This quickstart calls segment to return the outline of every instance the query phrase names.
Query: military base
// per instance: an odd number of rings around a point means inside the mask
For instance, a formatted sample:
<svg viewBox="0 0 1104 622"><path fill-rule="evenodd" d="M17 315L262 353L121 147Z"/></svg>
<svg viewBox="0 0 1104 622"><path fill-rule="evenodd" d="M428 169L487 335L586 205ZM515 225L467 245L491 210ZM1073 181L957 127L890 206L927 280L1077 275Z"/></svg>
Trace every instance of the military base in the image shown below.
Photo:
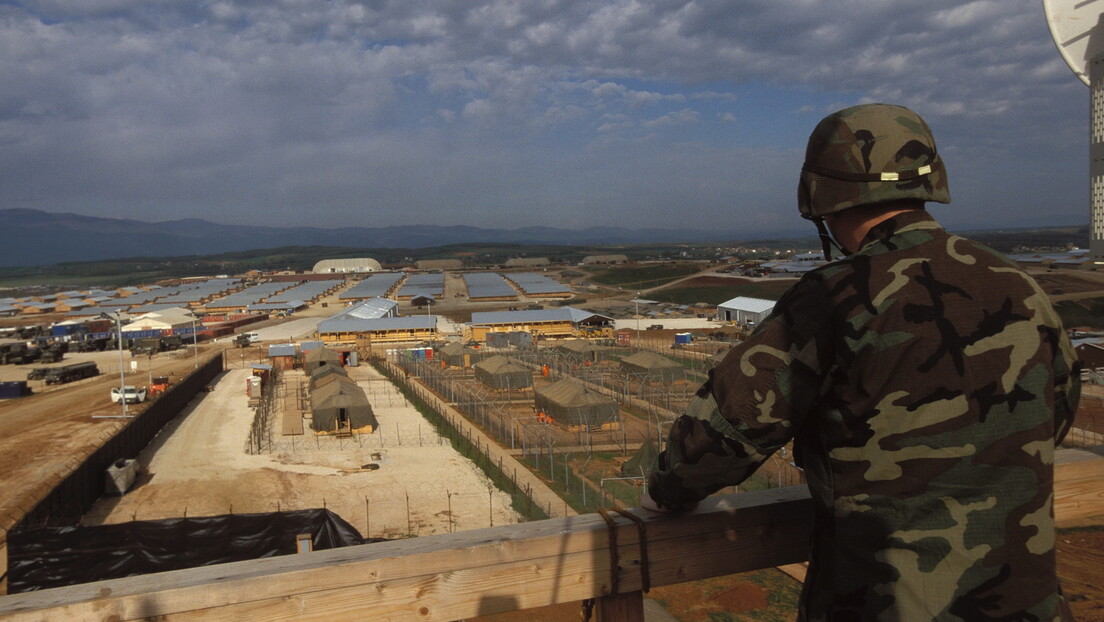
<svg viewBox="0 0 1104 622"><path fill-rule="evenodd" d="M114 290L66 290L4 300L0 412L5 578L0 617L87 617L95 609L184 616L203 609L276 617L306 603L339 617L366 605L400 619L510 619L510 609L533 620L573 619L588 601L614 618L625 594L643 595L646 620L698 620L717 610L791 618L801 586L807 493L791 451L782 451L753 479L671 527L640 521L631 511L668 427L725 352L770 313L774 298L736 293L783 290L819 262L819 255L796 250L770 261L731 257L648 262L610 254L567 265L532 257L488 267L455 258L387 267L369 258L322 261L306 272L195 277ZM1085 544L1104 514L1099 487L1104 461L1095 451L1104 432L1104 374L1087 373L1082 410L1057 463L1059 525L1067 528L1065 584L1099 606L1104 601L1085 574L1098 561L1100 537ZM1067 254L1021 256L1056 300L1090 299L1104 287L1104 277ZM1104 369L1104 340L1088 325L1075 334L1083 358ZM659 302L664 293L688 288L705 301ZM403 613L428 590L439 594L414 618ZM215 529L236 545L210 548L203 541ZM686 559L674 576L663 558ZM114 595L104 601L96 587L111 584ZM739 529L725 518L739 511Z"/></svg>

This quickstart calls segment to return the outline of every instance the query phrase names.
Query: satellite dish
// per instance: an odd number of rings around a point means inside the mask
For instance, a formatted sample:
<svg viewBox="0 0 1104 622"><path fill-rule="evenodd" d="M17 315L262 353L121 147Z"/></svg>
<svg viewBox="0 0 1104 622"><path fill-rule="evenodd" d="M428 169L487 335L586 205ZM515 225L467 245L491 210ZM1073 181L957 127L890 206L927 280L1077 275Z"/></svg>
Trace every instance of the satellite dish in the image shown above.
<svg viewBox="0 0 1104 622"><path fill-rule="evenodd" d="M1101 17L1104 13L1104 0L1043 0L1043 6L1052 37L1066 63L1082 82L1089 86L1088 64L1094 57L1104 54L1104 22Z"/></svg>

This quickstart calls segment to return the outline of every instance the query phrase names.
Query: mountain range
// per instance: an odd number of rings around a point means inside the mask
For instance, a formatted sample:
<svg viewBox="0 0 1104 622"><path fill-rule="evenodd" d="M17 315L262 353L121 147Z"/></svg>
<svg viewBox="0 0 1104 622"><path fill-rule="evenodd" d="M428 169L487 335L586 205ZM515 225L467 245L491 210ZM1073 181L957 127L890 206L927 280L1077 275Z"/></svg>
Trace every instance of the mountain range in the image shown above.
<svg viewBox="0 0 1104 622"><path fill-rule="evenodd" d="M736 233L685 229L629 229L617 227L594 227L576 230L545 227L529 227L514 229L495 229L465 226L436 226L432 225L340 228L243 226L219 224L200 219L185 219L155 222L94 217L69 213L55 213L29 209L0 209L0 230L4 233L0 251L0 266L35 266L74 261L90 261L130 257L163 257L210 254L287 246L334 246L358 248L423 248L453 244L488 242L520 244L591 245L698 242L736 239Z"/></svg>

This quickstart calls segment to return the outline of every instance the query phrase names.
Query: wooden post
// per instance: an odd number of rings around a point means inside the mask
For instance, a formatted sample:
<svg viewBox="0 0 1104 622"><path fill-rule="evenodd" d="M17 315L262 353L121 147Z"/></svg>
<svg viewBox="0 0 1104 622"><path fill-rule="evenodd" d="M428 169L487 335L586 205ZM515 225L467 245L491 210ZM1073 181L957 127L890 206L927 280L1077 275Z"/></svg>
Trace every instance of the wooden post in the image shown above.
<svg viewBox="0 0 1104 622"><path fill-rule="evenodd" d="M632 591L610 596L606 596L596 599L595 610L596 608L598 622L644 622L643 601L643 593L639 591Z"/></svg>

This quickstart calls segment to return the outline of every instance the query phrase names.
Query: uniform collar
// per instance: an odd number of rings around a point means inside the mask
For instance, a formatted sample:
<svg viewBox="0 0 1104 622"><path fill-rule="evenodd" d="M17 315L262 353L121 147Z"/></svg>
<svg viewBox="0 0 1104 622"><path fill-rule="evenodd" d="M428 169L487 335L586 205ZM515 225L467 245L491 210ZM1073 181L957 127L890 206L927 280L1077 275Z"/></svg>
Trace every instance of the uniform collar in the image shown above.
<svg viewBox="0 0 1104 622"><path fill-rule="evenodd" d="M877 224L868 231L860 246L860 250L874 243L879 242L906 231L917 229L937 229L942 227L924 208L901 213Z"/></svg>

